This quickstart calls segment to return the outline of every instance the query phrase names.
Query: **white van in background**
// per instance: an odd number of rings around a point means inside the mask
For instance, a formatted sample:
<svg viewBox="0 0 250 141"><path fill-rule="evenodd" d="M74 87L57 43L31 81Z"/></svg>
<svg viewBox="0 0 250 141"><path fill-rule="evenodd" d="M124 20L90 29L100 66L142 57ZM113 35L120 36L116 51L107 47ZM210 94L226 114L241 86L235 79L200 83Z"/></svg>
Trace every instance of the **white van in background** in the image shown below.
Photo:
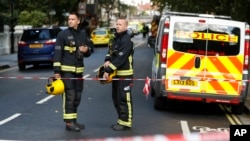
<svg viewBox="0 0 250 141"><path fill-rule="evenodd" d="M161 16L157 36L155 43L155 50L152 68L151 94L154 98L154 109L162 109L164 105L168 103L169 100L190 101L196 101L208 103L219 103L229 105L233 114L242 114L244 108L244 104L248 93L249 77L249 25L244 22L231 20L230 17L217 15L211 15L191 13L169 12Z"/></svg>

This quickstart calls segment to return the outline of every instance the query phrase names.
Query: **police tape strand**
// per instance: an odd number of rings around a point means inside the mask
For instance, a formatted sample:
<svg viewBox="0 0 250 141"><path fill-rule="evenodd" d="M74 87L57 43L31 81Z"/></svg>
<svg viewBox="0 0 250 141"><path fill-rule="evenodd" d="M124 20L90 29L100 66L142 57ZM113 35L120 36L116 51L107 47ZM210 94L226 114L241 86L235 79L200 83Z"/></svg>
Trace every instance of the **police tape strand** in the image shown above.
<svg viewBox="0 0 250 141"><path fill-rule="evenodd" d="M190 79L186 78L188 79L176 79L178 78L172 79L174 78L168 79L152 79L148 77L146 78L112 78L112 80L136 80L141 81L145 80L162 81L173 80L177 80L194 81L211 81L226 82L224 81L229 82L250 82L250 80L241 80L229 79L231 80L227 79L217 79L205 78L193 77ZM30 76L0 76L0 79L29 79L40 80L52 78L53 77L46 77ZM86 80L107 80L104 78L93 78L84 77L80 78L59 78L62 79L70 79L83 80L81 79Z"/></svg>
<svg viewBox="0 0 250 141"><path fill-rule="evenodd" d="M50 78L52 77L32 77L22 76L14 77L12 76L8 77L8 76L6 77L0 76L0 79L31 79L38 80L42 80L46 79L46 80ZM68 79L83 80L81 79L86 80L107 80L104 78L87 78L81 77L83 78L59 78L62 79ZM147 80L145 79L129 78L128 78L112 78L112 80Z"/></svg>

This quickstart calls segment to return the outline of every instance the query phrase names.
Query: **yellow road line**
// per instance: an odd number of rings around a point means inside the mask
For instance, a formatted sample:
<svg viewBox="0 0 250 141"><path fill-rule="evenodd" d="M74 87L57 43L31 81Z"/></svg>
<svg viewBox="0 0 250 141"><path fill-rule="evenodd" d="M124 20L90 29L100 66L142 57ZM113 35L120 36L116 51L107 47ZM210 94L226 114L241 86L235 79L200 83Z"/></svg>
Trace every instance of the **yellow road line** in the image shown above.
<svg viewBox="0 0 250 141"><path fill-rule="evenodd" d="M224 106L223 107L220 103L219 105L220 109L225 112L225 115L226 117L232 125L242 125L243 124L236 115L232 114L227 114L230 113L231 113L231 111L228 107Z"/></svg>

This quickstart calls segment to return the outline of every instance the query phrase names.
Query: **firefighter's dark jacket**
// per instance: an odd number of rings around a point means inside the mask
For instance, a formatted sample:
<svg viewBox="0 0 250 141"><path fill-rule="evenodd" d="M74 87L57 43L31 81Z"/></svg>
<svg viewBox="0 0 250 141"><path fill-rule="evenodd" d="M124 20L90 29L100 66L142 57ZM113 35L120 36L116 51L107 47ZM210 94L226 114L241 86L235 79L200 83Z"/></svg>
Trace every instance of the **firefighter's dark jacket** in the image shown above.
<svg viewBox="0 0 250 141"><path fill-rule="evenodd" d="M115 37L109 47L109 50L105 58L105 61L109 61L111 62L108 67L105 68L105 72L111 73L114 71L116 71L116 75L119 76L132 76L134 72L133 71L133 51L134 53L133 45L133 41L132 43L131 38L127 32L127 31L124 32L115 34Z"/></svg>
<svg viewBox="0 0 250 141"><path fill-rule="evenodd" d="M53 64L54 68L54 72L60 74L63 70L63 72L82 73L84 72L84 68L83 59L84 57L88 57L91 55L91 51L90 44L87 39L88 38L85 31L80 30L76 30L72 28L68 28L60 32L57 37L55 49L54 62ZM88 52L84 53L79 52L79 46L83 46L81 45L86 45L90 48L88 48Z"/></svg>

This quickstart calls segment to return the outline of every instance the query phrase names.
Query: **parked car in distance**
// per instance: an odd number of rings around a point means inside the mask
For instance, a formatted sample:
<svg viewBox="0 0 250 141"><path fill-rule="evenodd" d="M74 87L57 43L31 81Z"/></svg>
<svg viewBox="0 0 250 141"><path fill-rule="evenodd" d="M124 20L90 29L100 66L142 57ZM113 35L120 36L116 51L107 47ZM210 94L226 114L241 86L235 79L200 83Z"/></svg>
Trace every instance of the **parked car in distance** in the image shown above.
<svg viewBox="0 0 250 141"><path fill-rule="evenodd" d="M142 29L142 24L138 22L129 22L128 28L131 28L133 31L134 35L136 35L140 34L140 30Z"/></svg>
<svg viewBox="0 0 250 141"><path fill-rule="evenodd" d="M128 35L129 34L131 38L135 36L133 35L136 35L133 30L133 29L128 27L127 30ZM107 27L108 31L109 30L115 35L116 32L116 28L114 27Z"/></svg>
<svg viewBox="0 0 250 141"><path fill-rule="evenodd" d="M94 30L93 30L90 36L91 36L91 40L94 46L101 45L105 45L109 46L108 45L112 39L113 39L114 35L109 29L103 28L99 28Z"/></svg>
<svg viewBox="0 0 250 141"><path fill-rule="evenodd" d="M132 28L127 28L127 32L130 36L131 38L134 37L135 33L134 35L133 30ZM110 27L106 28L109 29L114 35L116 32L116 28L114 27Z"/></svg>
<svg viewBox="0 0 250 141"><path fill-rule="evenodd" d="M18 54L17 52L18 64L19 70L25 70L27 64L28 65L38 65L42 63L48 63L52 64L53 62L54 51L55 47L56 40L57 34L62 30L59 28L33 28L31 29L25 29L18 43Z"/></svg>

